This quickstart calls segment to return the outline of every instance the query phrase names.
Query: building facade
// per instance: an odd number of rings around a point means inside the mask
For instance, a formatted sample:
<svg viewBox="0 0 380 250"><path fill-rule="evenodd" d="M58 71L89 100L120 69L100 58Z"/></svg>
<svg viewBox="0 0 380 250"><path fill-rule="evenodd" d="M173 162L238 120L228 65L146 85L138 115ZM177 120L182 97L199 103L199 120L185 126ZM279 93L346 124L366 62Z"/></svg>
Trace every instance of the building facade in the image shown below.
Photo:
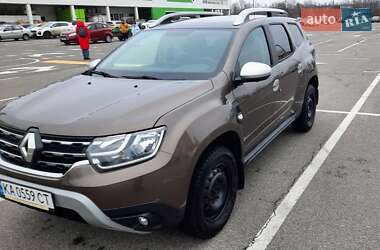
<svg viewBox="0 0 380 250"><path fill-rule="evenodd" d="M76 19L80 19L86 21L92 21L101 19L107 21L121 20L128 17L133 17L137 20L143 19L146 20L157 19L163 15L169 13L181 11L215 11L227 14L229 13L230 0L74 0L0 0L0 22L37 23L43 21L68 21Z"/></svg>

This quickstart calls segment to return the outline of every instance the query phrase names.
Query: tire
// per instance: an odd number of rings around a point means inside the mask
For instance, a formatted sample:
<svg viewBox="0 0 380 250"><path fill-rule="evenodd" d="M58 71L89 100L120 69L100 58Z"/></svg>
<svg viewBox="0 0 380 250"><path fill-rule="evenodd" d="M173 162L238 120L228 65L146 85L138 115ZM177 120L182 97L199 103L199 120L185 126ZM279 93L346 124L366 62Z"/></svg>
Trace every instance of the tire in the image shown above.
<svg viewBox="0 0 380 250"><path fill-rule="evenodd" d="M52 36L51 32L47 31L46 30L43 34L43 38L46 39L51 39L52 37Z"/></svg>
<svg viewBox="0 0 380 250"><path fill-rule="evenodd" d="M238 166L235 158L231 151L224 147L215 147L204 155L201 159L194 173L188 199L185 216L184 220L182 224L184 230L188 233L198 238L207 239L214 236L223 229L231 214L235 203L238 186Z"/></svg>
<svg viewBox="0 0 380 250"><path fill-rule="evenodd" d="M30 36L26 34L25 33L22 37L23 40L26 41L30 39Z"/></svg>
<svg viewBox="0 0 380 250"><path fill-rule="evenodd" d="M15 38L15 41L19 41L19 38Z"/></svg>
<svg viewBox="0 0 380 250"><path fill-rule="evenodd" d="M107 43L111 43L113 39L113 37L109 35L108 34L105 38L105 42Z"/></svg>
<svg viewBox="0 0 380 250"><path fill-rule="evenodd" d="M294 127L297 131L302 132L306 132L310 131L313 126L315 120L317 103L318 94L317 91L314 86L310 85L309 85L306 91L302 107L302 109L301 113L294 123Z"/></svg>

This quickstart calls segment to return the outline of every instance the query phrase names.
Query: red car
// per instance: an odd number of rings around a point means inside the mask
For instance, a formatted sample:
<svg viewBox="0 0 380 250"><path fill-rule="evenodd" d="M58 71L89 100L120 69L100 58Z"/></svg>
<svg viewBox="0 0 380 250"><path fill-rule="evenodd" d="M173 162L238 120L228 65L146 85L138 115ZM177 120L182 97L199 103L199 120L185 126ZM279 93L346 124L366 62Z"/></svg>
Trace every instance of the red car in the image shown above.
<svg viewBox="0 0 380 250"><path fill-rule="evenodd" d="M106 41L104 42L111 43L113 39L112 29L107 24L94 22L95 23L89 23L87 24L89 31L90 29L91 42ZM69 44L79 44L78 38L76 32L69 32L67 33L62 33L60 37L60 41L68 45Z"/></svg>

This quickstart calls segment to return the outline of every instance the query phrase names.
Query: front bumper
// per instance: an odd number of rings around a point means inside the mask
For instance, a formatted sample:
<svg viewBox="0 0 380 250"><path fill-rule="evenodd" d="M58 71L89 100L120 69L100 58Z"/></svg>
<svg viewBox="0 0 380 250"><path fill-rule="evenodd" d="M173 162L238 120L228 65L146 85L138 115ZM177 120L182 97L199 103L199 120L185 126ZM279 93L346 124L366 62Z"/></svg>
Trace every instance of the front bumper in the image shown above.
<svg viewBox="0 0 380 250"><path fill-rule="evenodd" d="M53 194L55 202L55 206L59 208L63 208L74 211L85 221L91 225L103 228L108 229L119 231L124 231L134 233L143 233L130 228L126 227L119 224L113 221L108 217L87 197L83 195L78 193L60 189L38 185L33 183L20 180L16 179L0 174L0 180L2 180L14 183L48 192Z"/></svg>
<svg viewBox="0 0 380 250"><path fill-rule="evenodd" d="M114 171L104 172L98 172L86 161L76 164L62 176L47 175L43 173L7 163L0 157L0 180L6 181L48 192L53 194L57 211L64 209L72 211L90 225L107 229L136 233L144 233L165 227L174 227L180 223L184 214L188 188L186 179L188 178L182 168L172 162L172 155L164 152L159 152L156 157L151 160L138 165ZM149 220L149 225L142 225L137 219L142 216Z"/></svg>

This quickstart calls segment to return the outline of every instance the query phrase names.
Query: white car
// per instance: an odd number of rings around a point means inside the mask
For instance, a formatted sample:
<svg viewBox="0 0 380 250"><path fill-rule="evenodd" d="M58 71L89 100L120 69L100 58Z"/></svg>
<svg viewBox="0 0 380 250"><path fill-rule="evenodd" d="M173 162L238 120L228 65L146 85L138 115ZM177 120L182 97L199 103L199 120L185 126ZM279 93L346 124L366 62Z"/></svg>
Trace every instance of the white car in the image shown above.
<svg viewBox="0 0 380 250"><path fill-rule="evenodd" d="M155 23L158 21L154 20L149 20L149 21L142 23L142 27L145 29L148 29L155 25Z"/></svg>
<svg viewBox="0 0 380 250"><path fill-rule="evenodd" d="M71 23L67 22L59 21L61 22L48 22L41 25L37 27L31 29L31 30L35 37L40 38L51 38L60 36L62 32L70 32L74 30L74 26Z"/></svg>
<svg viewBox="0 0 380 250"><path fill-rule="evenodd" d="M29 40L31 36L32 35L30 31L24 28L20 25L15 25L11 24L13 25L1 25L0 28L0 40L13 39L18 40L22 39L23 40Z"/></svg>

